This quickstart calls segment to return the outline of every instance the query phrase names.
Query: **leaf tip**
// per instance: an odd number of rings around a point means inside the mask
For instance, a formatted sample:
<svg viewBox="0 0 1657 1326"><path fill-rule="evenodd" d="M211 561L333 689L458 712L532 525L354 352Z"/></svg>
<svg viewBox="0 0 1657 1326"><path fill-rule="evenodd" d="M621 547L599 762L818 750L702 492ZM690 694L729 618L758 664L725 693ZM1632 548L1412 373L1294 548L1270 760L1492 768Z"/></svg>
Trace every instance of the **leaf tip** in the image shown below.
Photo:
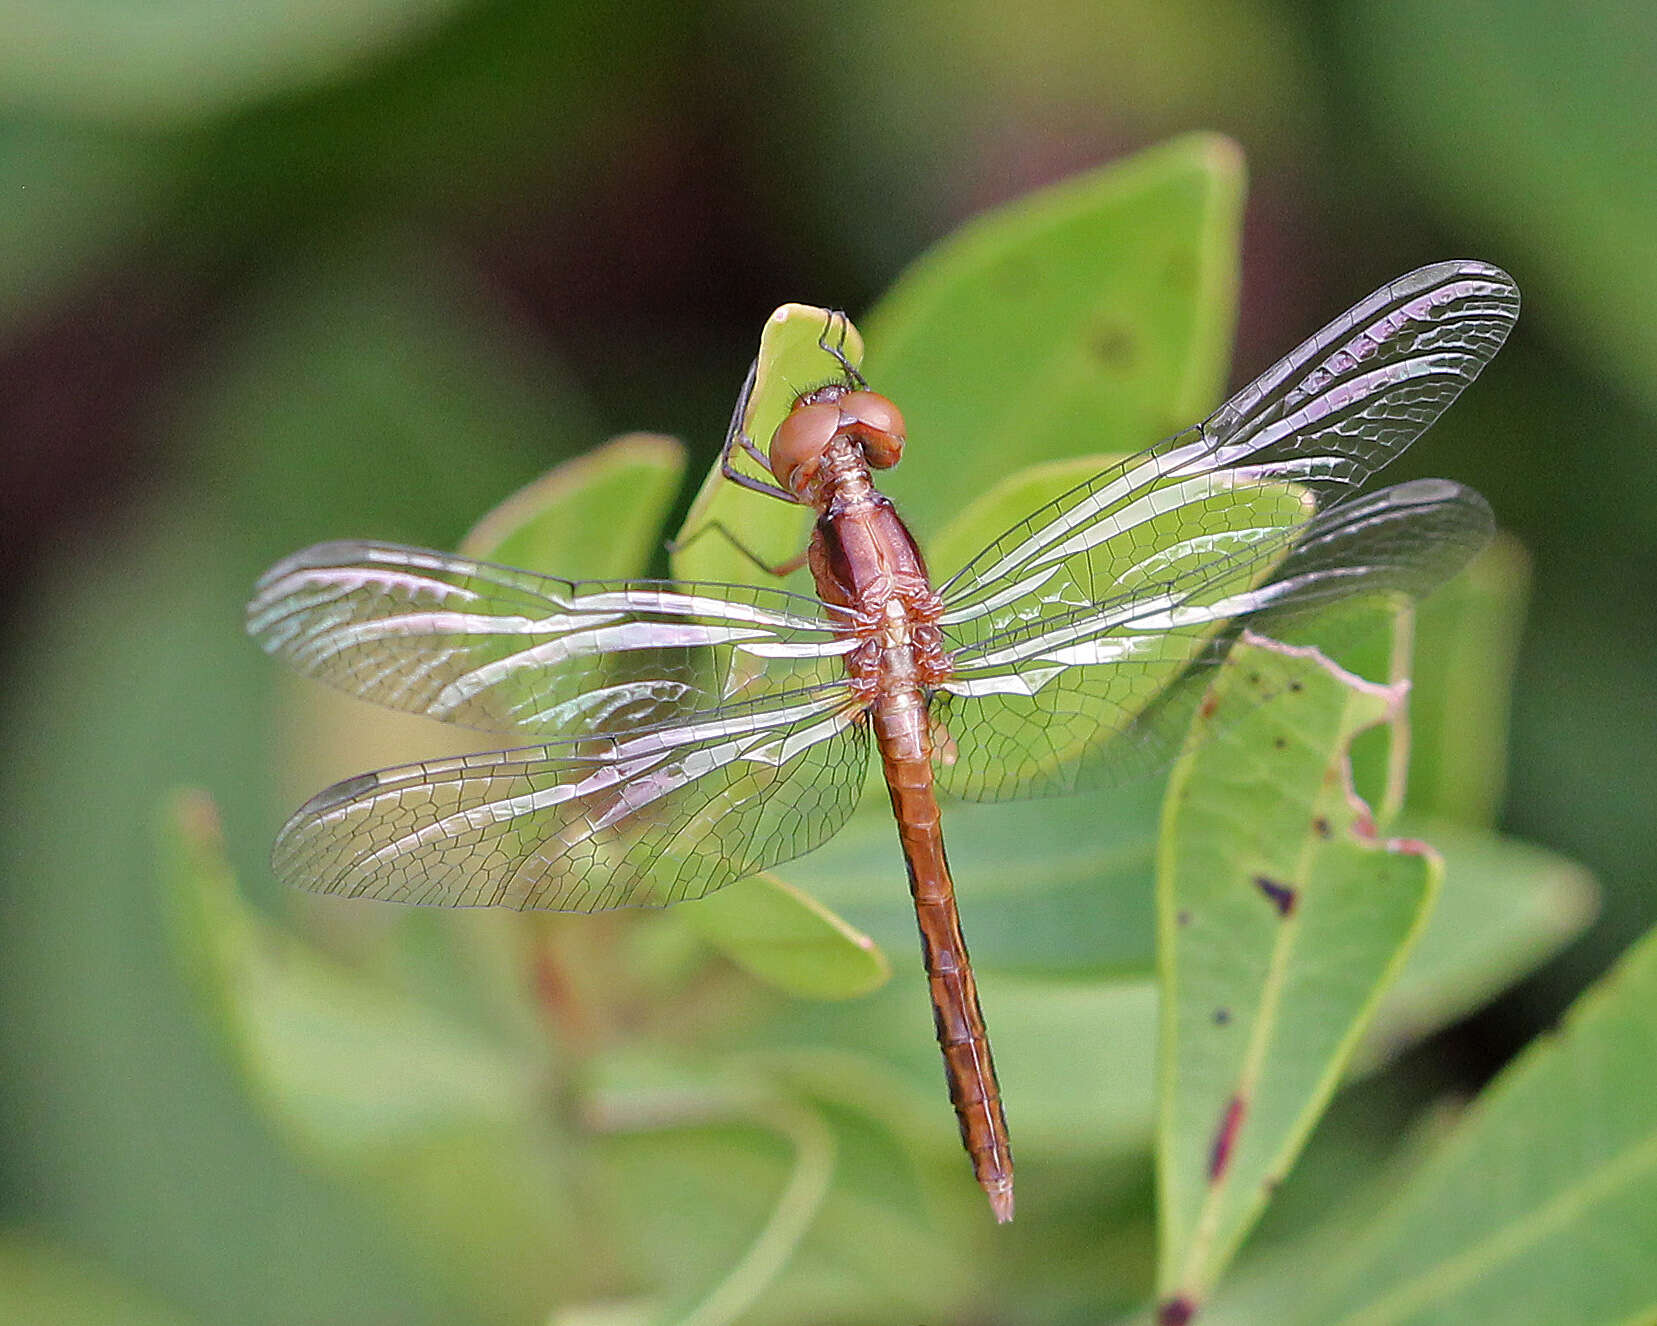
<svg viewBox="0 0 1657 1326"><path fill-rule="evenodd" d="M1223 133L1204 131L1189 135L1192 151L1210 173L1241 182L1246 172L1246 156L1240 143L1234 138Z"/></svg>

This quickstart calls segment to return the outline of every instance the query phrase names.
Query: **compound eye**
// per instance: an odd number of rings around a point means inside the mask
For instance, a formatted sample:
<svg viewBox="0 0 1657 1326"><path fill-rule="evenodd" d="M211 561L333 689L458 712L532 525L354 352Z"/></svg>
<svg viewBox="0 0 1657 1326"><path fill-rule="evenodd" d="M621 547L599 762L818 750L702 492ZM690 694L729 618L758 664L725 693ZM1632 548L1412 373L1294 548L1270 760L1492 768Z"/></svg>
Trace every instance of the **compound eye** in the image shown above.
<svg viewBox="0 0 1657 1326"><path fill-rule="evenodd" d="M774 476L781 485L798 494L803 492L817 472L823 453L841 429L841 409L837 402L821 402L796 407L778 427L772 439L768 453L769 466Z"/></svg>
<svg viewBox="0 0 1657 1326"><path fill-rule="evenodd" d="M869 463L873 468L890 468L901 459L906 433L904 420L896 405L886 397L868 390L859 390L845 394L838 402L843 424L862 444Z"/></svg>

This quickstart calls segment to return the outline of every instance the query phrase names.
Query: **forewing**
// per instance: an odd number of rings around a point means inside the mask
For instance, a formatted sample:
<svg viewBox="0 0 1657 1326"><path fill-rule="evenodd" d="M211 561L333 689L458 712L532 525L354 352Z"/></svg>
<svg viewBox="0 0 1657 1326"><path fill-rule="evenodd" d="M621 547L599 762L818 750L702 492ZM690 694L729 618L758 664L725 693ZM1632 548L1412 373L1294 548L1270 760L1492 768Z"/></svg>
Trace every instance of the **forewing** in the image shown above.
<svg viewBox="0 0 1657 1326"><path fill-rule="evenodd" d="M247 611L247 629L262 647L306 674L383 705L489 731L552 734L634 729L738 700L826 684L843 673L840 657L850 645L836 636L831 612L816 601L775 589L656 581L570 582L429 550L363 542L334 542L314 546L278 563L259 582Z"/></svg>
<svg viewBox="0 0 1657 1326"><path fill-rule="evenodd" d="M1306 525L1287 554L1238 554L1191 568L1166 582L1156 594L1127 593L1104 603L1047 618L992 637L955 655L955 674L933 696L941 786L968 800L998 800L1114 785L1164 767L1180 747L1207 682L1207 670L1222 659L1239 629L1292 638L1316 618L1316 638L1325 643L1377 619L1349 613L1340 622L1327 618L1329 608L1420 596L1452 576L1490 539L1494 521L1480 495L1444 480L1418 480L1333 506Z"/></svg>
<svg viewBox="0 0 1657 1326"><path fill-rule="evenodd" d="M960 795L989 799L1066 789L1110 769L1124 776L1161 765L1181 736L1180 708L1199 683L1189 679L1223 653L1237 622L1267 629L1324 602L1389 591L1416 592L1465 560L1464 543L1481 541L1490 520L1481 500L1451 486L1423 489L1410 484L1342 510L1338 502L1414 441L1497 352L1518 313L1518 292L1508 275L1484 263L1456 262L1425 267L1377 291L1302 344L1204 421L1076 487L1000 537L944 586L942 624L956 673L935 698L934 710L950 740L939 740L942 782Z"/></svg>
<svg viewBox="0 0 1657 1326"><path fill-rule="evenodd" d="M720 710L690 722L393 768L347 780L313 797L282 829L272 854L275 873L286 883L319 892L413 903L587 912L627 906L659 906L697 897L814 848L844 823L865 784L868 762L867 721L847 686L837 684Z"/></svg>
<svg viewBox="0 0 1657 1326"><path fill-rule="evenodd" d="M1248 520L1229 530L1213 516L1246 485L1294 486L1320 509L1345 496L1410 445L1496 354L1518 314L1518 292L1510 277L1488 264L1462 260L1422 268L1375 292L1291 352L1201 423L1103 472L1052 502L993 542L944 586L945 624L954 643L966 647L1022 624L1117 599L1125 590L1152 586L1168 556L1283 556L1308 512L1283 504L1275 521Z"/></svg>

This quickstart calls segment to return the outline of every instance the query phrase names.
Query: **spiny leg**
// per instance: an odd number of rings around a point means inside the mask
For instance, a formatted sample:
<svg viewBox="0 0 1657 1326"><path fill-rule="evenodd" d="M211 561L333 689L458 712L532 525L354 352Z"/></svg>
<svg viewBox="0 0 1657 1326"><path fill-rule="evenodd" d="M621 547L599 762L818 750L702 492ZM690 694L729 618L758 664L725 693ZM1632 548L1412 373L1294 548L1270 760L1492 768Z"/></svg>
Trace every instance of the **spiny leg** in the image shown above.
<svg viewBox="0 0 1657 1326"><path fill-rule="evenodd" d="M868 390L867 381L845 354L844 347L848 332L849 320L843 311L832 309L818 342L818 347L836 360L848 380L859 389ZM831 333L838 326L839 335L834 345L828 344Z"/></svg>
<svg viewBox="0 0 1657 1326"><path fill-rule="evenodd" d="M707 533L714 532L722 536L732 547L757 568L769 575L781 579L791 574L806 564L809 550L803 551L795 557L779 563L770 563L747 546L720 521L715 520L707 523L682 540L667 540L666 545L669 552L675 554L689 547Z"/></svg>

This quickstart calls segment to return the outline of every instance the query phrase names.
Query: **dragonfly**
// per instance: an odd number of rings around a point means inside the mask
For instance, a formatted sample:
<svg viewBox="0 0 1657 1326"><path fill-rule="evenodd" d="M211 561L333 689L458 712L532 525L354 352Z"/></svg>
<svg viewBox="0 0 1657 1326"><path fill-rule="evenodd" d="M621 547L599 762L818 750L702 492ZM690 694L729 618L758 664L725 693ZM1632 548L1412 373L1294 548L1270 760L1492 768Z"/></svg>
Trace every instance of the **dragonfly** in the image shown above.
<svg viewBox="0 0 1657 1326"><path fill-rule="evenodd" d="M1020 520L935 588L920 549L874 476L901 459L907 436L898 405L873 390L845 352L845 315L825 316L825 379L801 392L765 448L744 431L758 360L740 396L719 464L727 480L817 513L806 554L816 598L774 587L642 579L574 582L425 549L362 541L324 542L280 561L259 580L246 615L252 638L303 673L380 704L527 741L516 748L403 765L349 778L313 796L280 829L271 859L283 882L322 893L421 904L592 912L690 901L813 850L848 821L878 757L907 870L948 1087L967 1154L998 1222L1013 1218L1013 1160L1007 1124L944 845L939 792L978 802L1106 787L1164 764L1180 749L1206 678L1244 631L1271 636L1339 603L1425 594L1461 567L1491 537L1492 513L1479 494L1448 480L1417 480L1362 494L1355 490L1424 432L1496 354L1518 315L1518 288L1504 271L1479 261L1428 265L1375 290L1196 424L1097 474Z"/></svg>

